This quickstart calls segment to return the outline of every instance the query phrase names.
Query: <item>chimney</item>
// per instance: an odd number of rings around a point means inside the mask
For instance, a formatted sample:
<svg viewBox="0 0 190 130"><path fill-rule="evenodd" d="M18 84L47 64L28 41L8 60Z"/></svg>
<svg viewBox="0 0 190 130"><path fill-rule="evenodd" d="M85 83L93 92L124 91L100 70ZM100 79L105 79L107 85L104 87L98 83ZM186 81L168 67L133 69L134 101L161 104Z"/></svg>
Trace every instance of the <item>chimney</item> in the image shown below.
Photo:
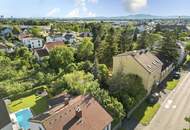
<svg viewBox="0 0 190 130"><path fill-rule="evenodd" d="M82 110L78 107L76 110L76 117L81 118L82 118Z"/></svg>
<svg viewBox="0 0 190 130"><path fill-rule="evenodd" d="M69 104L69 98L65 98L64 101L65 106Z"/></svg>

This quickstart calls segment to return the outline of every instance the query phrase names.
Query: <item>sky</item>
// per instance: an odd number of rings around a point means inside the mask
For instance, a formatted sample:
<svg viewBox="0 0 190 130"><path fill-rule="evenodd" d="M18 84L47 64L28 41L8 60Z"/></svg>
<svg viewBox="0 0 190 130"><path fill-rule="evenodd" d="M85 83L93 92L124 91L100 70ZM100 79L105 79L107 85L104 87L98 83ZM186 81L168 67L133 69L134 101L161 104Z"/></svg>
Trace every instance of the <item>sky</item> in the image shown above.
<svg viewBox="0 0 190 130"><path fill-rule="evenodd" d="M0 0L0 15L4 15L6 17L11 17L9 16L18 17L24 17L28 18L33 17L57 17L61 18L68 17L94 17L103 16L107 17L118 16L123 16L135 14L149 14L161 16L171 16L176 15L174 16L186 15L190 15L190 0Z"/></svg>

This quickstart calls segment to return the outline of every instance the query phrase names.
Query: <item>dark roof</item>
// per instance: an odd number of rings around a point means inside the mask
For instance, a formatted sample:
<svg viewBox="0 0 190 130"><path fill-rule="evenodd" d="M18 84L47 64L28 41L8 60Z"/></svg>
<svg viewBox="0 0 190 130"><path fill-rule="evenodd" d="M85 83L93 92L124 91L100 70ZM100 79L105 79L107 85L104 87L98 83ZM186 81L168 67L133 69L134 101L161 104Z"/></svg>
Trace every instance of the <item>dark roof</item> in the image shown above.
<svg viewBox="0 0 190 130"><path fill-rule="evenodd" d="M10 119L8 111L6 105L4 101L0 99L0 129L4 127L10 123L11 123L11 119Z"/></svg>
<svg viewBox="0 0 190 130"><path fill-rule="evenodd" d="M163 62L159 60L159 58L147 50L139 50L137 51L132 51L117 55L118 56L126 56L130 55L131 56L146 70L151 73L152 72L153 72L159 68L162 68L163 63L161 63Z"/></svg>
<svg viewBox="0 0 190 130"><path fill-rule="evenodd" d="M47 50L48 49L42 49L44 48L40 49L35 49L35 50L39 57L42 57L50 55L49 54Z"/></svg>
<svg viewBox="0 0 190 130"><path fill-rule="evenodd" d="M48 111L41 115L35 117L30 120L32 122L41 123L44 127L47 130L100 130L104 129L107 125L111 123L113 119L112 118L102 107L95 99L89 96L82 96L82 95L69 100L68 104L62 104L55 107L54 107ZM78 115L77 111L81 113Z"/></svg>
<svg viewBox="0 0 190 130"><path fill-rule="evenodd" d="M70 95L66 93L62 93L52 98L48 101L48 105L51 106L56 106L64 103L66 99L71 98L71 95Z"/></svg>
<svg viewBox="0 0 190 130"><path fill-rule="evenodd" d="M162 71L166 69L166 68L172 64L174 63L170 60L167 59L169 58L167 58L163 55L162 54L158 54L157 57L163 62Z"/></svg>

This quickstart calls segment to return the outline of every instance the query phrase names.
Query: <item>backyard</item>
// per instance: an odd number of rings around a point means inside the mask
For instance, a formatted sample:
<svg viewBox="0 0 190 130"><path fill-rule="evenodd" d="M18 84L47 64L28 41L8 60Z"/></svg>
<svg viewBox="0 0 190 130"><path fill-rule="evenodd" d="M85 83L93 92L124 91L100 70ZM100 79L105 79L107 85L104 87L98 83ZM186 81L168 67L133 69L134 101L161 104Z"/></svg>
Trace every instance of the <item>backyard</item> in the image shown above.
<svg viewBox="0 0 190 130"><path fill-rule="evenodd" d="M18 99L19 100L11 101L13 102L9 105L8 106L8 107L10 111L11 112L15 112L21 110L21 109L30 108L33 114L33 115L37 115L47 110L48 106L47 99L47 97L42 97L34 95L33 95L26 97Z"/></svg>

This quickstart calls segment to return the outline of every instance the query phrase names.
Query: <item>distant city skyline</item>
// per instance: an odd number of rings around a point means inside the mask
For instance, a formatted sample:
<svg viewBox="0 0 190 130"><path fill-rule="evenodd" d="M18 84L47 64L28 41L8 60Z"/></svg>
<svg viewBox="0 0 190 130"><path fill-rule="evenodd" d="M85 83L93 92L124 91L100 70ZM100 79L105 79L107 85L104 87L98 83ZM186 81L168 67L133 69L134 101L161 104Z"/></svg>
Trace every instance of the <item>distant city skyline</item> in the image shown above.
<svg viewBox="0 0 190 130"><path fill-rule="evenodd" d="M124 16L136 14L148 14L160 16L188 16L190 15L190 11L189 7L190 3L190 0L0 0L0 15L4 15L6 17L24 17L28 18L33 17L54 17L63 18L68 17L66 18L73 17L99 17L103 16L108 17L120 16Z"/></svg>

